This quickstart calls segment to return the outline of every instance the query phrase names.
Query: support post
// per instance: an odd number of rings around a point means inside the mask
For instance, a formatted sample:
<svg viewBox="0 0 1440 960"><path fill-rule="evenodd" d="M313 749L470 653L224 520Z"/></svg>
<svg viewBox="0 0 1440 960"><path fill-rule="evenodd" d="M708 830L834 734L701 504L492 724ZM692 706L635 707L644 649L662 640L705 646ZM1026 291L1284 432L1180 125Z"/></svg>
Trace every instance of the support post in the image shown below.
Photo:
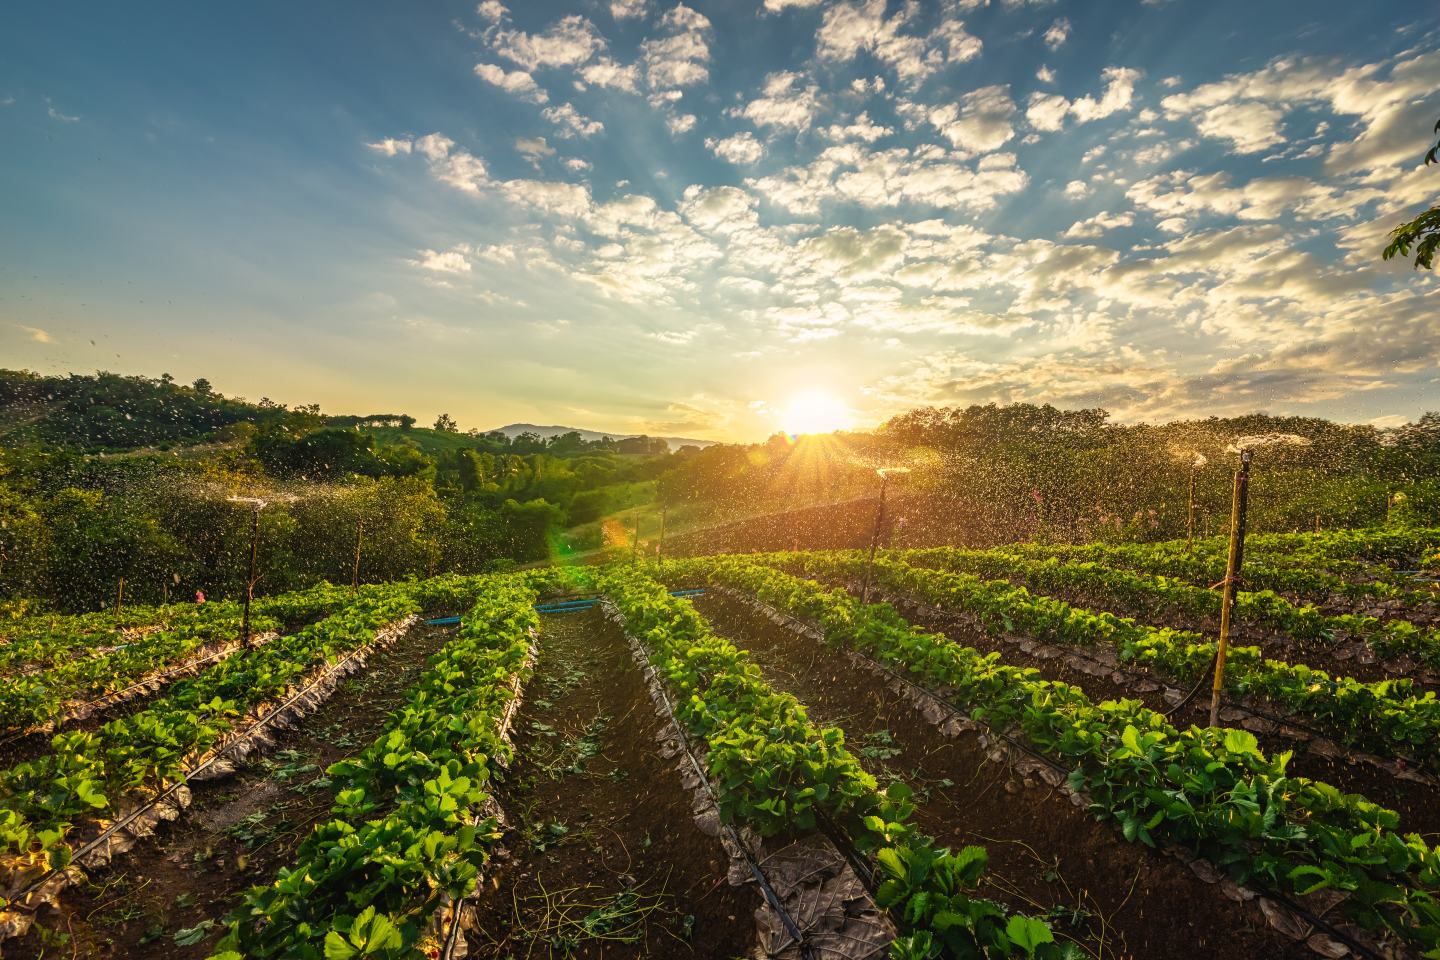
<svg viewBox="0 0 1440 960"><path fill-rule="evenodd" d="M1223 587L1220 628L1209 718L1209 726L1218 726L1225 665L1234 604L1242 568L1248 503L1248 483L1252 451L1242 450L1240 469L1234 473L1229 547L1226 572Z"/></svg>
<svg viewBox="0 0 1440 960"><path fill-rule="evenodd" d="M363 517L357 520L355 546L352 573L352 593L358 592L359 576L363 538Z"/></svg>
<svg viewBox="0 0 1440 960"><path fill-rule="evenodd" d="M659 540L657 550L657 561L663 561L664 557L664 547L666 530L667 507L662 501L661 510Z"/></svg>
<svg viewBox="0 0 1440 960"><path fill-rule="evenodd" d="M868 552L866 568L862 582L861 597L862 606L868 603L868 599L874 558L880 537L885 513L885 500L889 477L888 474L882 476L882 482L879 494L874 526Z"/></svg>
<svg viewBox="0 0 1440 960"><path fill-rule="evenodd" d="M632 555L631 560L632 564L638 561L639 532L640 530L640 514L637 508L632 539Z"/></svg>
<svg viewBox="0 0 1440 960"><path fill-rule="evenodd" d="M258 504L253 508L252 519L252 531L249 570L243 607L241 639L243 645L248 648L251 644L250 623L250 613L253 591L257 577L258 548L259 534L260 508Z"/></svg>
<svg viewBox="0 0 1440 960"><path fill-rule="evenodd" d="M124 598L125 578L123 575L119 577L114 611L115 616L118 618L121 612Z"/></svg>

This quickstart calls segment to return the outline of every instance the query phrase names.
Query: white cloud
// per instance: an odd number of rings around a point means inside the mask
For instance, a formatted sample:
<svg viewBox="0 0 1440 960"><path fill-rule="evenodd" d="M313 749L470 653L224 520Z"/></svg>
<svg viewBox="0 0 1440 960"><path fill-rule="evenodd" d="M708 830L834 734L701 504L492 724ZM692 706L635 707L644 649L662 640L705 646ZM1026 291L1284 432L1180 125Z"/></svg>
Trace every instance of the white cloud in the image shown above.
<svg viewBox="0 0 1440 960"><path fill-rule="evenodd" d="M508 15L508 10L500 0L484 0L477 5L477 14L484 19L497 24Z"/></svg>
<svg viewBox="0 0 1440 960"><path fill-rule="evenodd" d="M563 161L565 167L573 171L582 173L590 171L593 165L588 161L579 157L570 157Z"/></svg>
<svg viewBox="0 0 1440 960"><path fill-rule="evenodd" d="M924 37L900 31L918 11L914 5L904 5L891 17L886 17L887 0L850 0L829 5L817 34L817 54L821 59L843 62L853 59L862 52L868 52L889 65L904 82L918 84L947 63L967 62L978 56L982 48L981 41L966 31L962 21L946 17L931 35Z"/></svg>
<svg viewBox="0 0 1440 960"><path fill-rule="evenodd" d="M428 249L420 251L419 257L407 262L421 269L437 273L461 275L471 272L472 266L467 257L470 247L462 245L443 252Z"/></svg>
<svg viewBox="0 0 1440 960"><path fill-rule="evenodd" d="M1201 134L1212 138L1228 140L1239 153L1253 153L1282 142L1281 128L1284 114L1280 109L1264 103L1253 101L1218 105L1208 109L1196 119L1196 125Z"/></svg>
<svg viewBox="0 0 1440 960"><path fill-rule="evenodd" d="M499 54L531 71L543 67L579 66L605 47L606 41L592 22L580 15L570 15L563 18L541 33L532 34L518 30L497 30L492 37L492 48Z"/></svg>
<svg viewBox="0 0 1440 960"><path fill-rule="evenodd" d="M892 128L874 123L866 112L862 112L853 123L846 125L832 125L824 130L825 136L832 141L858 140L867 143L871 143L895 133Z"/></svg>
<svg viewBox="0 0 1440 960"><path fill-rule="evenodd" d="M1071 24L1067 17L1060 17L1052 23L1043 36L1043 41L1048 48L1053 51L1059 49L1067 40L1071 31Z"/></svg>
<svg viewBox="0 0 1440 960"><path fill-rule="evenodd" d="M386 156L393 157L400 153L411 154L414 144L408 139L386 138L378 142L365 144L369 149Z"/></svg>
<svg viewBox="0 0 1440 960"><path fill-rule="evenodd" d="M1026 119L1033 128L1044 131L1057 131L1063 129L1065 118L1069 116L1082 123L1100 119L1130 108L1133 102L1135 81L1140 77L1139 71L1129 68L1111 66L1104 69L1100 75L1106 87L1098 99L1089 95L1070 101L1060 94L1032 93L1027 104Z"/></svg>
<svg viewBox="0 0 1440 960"><path fill-rule="evenodd" d="M584 65L576 72L587 83L597 86L616 89L636 94L640 77L640 70L637 64L621 64L607 57L602 56Z"/></svg>
<svg viewBox="0 0 1440 960"><path fill-rule="evenodd" d="M610 10L613 17L618 20L642 17L646 12L649 0L610 0Z"/></svg>
<svg viewBox="0 0 1440 960"><path fill-rule="evenodd" d="M1041 65L1036 72L1036 77L1040 82L1048 84L1053 83L1056 77L1054 70L1045 65Z"/></svg>
<svg viewBox="0 0 1440 960"><path fill-rule="evenodd" d="M542 111L542 116L559 127L556 135L562 138L588 138L603 131L604 124L581 115L572 104L567 103L557 107L549 107Z"/></svg>
<svg viewBox="0 0 1440 960"><path fill-rule="evenodd" d="M548 101L548 94L537 85L531 74L523 70L507 71L498 65L481 63L476 65L474 69L475 74L483 80L521 98L537 103L544 103Z"/></svg>
<svg viewBox="0 0 1440 960"><path fill-rule="evenodd" d="M811 8L819 5L825 0L764 0L763 9L768 12L777 12L789 8Z"/></svg>
<svg viewBox="0 0 1440 960"><path fill-rule="evenodd" d="M1131 226L1134 222L1133 214L1127 211L1117 213L1101 212L1087 219L1075 222L1062 234L1067 238L1096 238L1113 229Z"/></svg>
<svg viewBox="0 0 1440 960"><path fill-rule="evenodd" d="M640 45L647 83L654 90L671 90L706 82L709 78L708 65L710 54L707 37L711 27L709 20L688 6L681 3L667 12L660 20L660 28L670 35L647 39Z"/></svg>
<svg viewBox="0 0 1440 960"><path fill-rule="evenodd" d="M694 114L682 114L668 117L666 121L667 128L672 135L677 135L689 132L695 128L699 120Z"/></svg>
<svg viewBox="0 0 1440 960"><path fill-rule="evenodd" d="M47 106L47 113L50 118L63 123L75 123L82 119L79 115L72 115L64 113L56 107L48 96L44 98Z"/></svg>
<svg viewBox="0 0 1440 960"><path fill-rule="evenodd" d="M705 144L715 155L733 164L748 164L756 162L762 157L764 150L762 145L749 131L744 131L722 139L707 138Z"/></svg>
<svg viewBox="0 0 1440 960"><path fill-rule="evenodd" d="M746 118L758 126L773 126L799 131L807 130L820 108L817 97L818 87L801 73L781 71L766 76L762 96L744 105L727 111L727 115Z"/></svg>
<svg viewBox="0 0 1440 960"><path fill-rule="evenodd" d="M46 344L54 342L52 335L47 331L41 328L19 324L11 324L17 329L23 332L33 342Z"/></svg>
<svg viewBox="0 0 1440 960"><path fill-rule="evenodd" d="M1010 121L1017 109L1006 85L994 85L977 89L961 96L958 103L947 103L929 110L928 120L959 149L975 152L988 152L1003 146L1015 133Z"/></svg>
<svg viewBox="0 0 1440 960"><path fill-rule="evenodd" d="M1063 191L1066 196L1073 199L1080 199L1089 195L1092 191L1092 187L1084 181L1078 180L1072 180L1067 183Z"/></svg>
<svg viewBox="0 0 1440 960"><path fill-rule="evenodd" d="M874 208L913 203L939 208L981 211L993 208L996 197L1018 192L1028 183L1027 175L1016 167L1013 155L996 153L985 159L993 163L970 165L934 146L869 152L852 143L829 147L808 165L791 167L771 175L745 181L776 205L802 215L818 215L822 201L843 201Z"/></svg>
<svg viewBox="0 0 1440 960"><path fill-rule="evenodd" d="M553 156L555 152L554 148L549 145L544 137L523 138L516 139L515 146L517 151L528 159L534 161L544 157Z"/></svg>

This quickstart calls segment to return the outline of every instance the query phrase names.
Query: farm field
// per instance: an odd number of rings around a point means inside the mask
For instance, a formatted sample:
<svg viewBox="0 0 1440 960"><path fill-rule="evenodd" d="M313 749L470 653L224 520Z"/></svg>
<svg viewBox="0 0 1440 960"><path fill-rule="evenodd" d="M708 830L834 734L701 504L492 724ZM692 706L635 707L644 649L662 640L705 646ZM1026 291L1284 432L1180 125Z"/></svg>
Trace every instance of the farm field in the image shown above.
<svg viewBox="0 0 1440 960"><path fill-rule="evenodd" d="M1219 727L1206 719L1224 556L1218 541L1064 547L880 549L739 554L432 579L276 595L254 605L246 644L229 603L12 619L0 647L8 682L0 724L0 948L6 957L802 957L1423 957L1440 949L1440 713L1433 566L1440 530L1420 528L1254 536L1228 652Z"/></svg>

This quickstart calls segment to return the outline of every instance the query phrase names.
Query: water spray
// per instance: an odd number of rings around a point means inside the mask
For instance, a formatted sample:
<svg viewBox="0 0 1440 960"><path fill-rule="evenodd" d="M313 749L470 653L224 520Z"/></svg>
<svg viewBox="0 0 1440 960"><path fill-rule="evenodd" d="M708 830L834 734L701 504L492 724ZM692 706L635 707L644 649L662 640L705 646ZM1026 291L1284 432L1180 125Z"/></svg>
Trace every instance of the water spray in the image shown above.
<svg viewBox="0 0 1440 960"><path fill-rule="evenodd" d="M250 618L251 604L254 588L259 578L257 569L260 528L260 514L263 508L273 503L282 502L286 503L293 502L298 498L290 494L278 494L267 498L231 495L226 498L229 502L244 504L252 506L252 522L249 567L242 617L241 642L247 648L251 646Z"/></svg>
<svg viewBox="0 0 1440 960"><path fill-rule="evenodd" d="M874 558L882 530L885 513L886 491L891 477L909 474L911 470L907 467L883 467L875 470L881 481L874 527L869 548L865 573L862 583L861 598L862 606L868 602L868 597Z"/></svg>

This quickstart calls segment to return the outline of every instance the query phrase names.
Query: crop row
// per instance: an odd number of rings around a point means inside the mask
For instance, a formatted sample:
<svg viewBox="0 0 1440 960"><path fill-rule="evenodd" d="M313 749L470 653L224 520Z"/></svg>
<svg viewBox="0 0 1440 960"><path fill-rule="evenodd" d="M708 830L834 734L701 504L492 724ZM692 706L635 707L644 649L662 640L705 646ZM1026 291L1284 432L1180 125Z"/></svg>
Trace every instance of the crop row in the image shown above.
<svg viewBox="0 0 1440 960"><path fill-rule="evenodd" d="M499 834L495 820L481 817L495 760L509 755L499 722L528 670L531 639L536 626L534 576L498 575L479 579L479 597L463 619L456 638L435 655L404 705L389 717L379 738L357 755L328 769L336 795L328 821L318 825L272 884L252 888L232 916L229 930L217 949L214 960L277 956L339 960L360 956L410 956L430 933L431 919L445 902L457 902L469 893Z"/></svg>
<svg viewBox="0 0 1440 960"><path fill-rule="evenodd" d="M967 550L943 547L895 552L894 557L908 563L940 567L993 580L1019 580L1038 592L1075 591L1106 597L1126 607L1170 611L1184 616L1219 617L1222 595L1177 578L1112 568L1092 561L1064 561L1053 556L1040 561L1008 552ZM1383 619L1355 614L1328 615L1313 605L1293 603L1271 590L1241 591L1236 594L1234 614L1240 621L1258 623L1282 630L1296 638L1329 642L1346 635L1362 639L1379 658L1407 655L1430 667L1440 670L1440 627L1421 627L1404 619Z"/></svg>
<svg viewBox="0 0 1440 960"><path fill-rule="evenodd" d="M1241 730L1209 728L1176 729L1160 714L1132 700L1095 704L1076 686L1042 679L1036 670L1005 665L996 654L985 654L908 625L888 604L863 605L847 593L737 558L715 558L676 564L675 572L692 572L746 592L787 613L819 625L830 643L847 645L947 692L948 699L975 718L1027 740L1034 748L1071 766L1070 787L1088 796L1094 815L1118 822L1126 839L1151 845L1168 844L1196 851L1242 882L1257 882L1302 896L1329 889L1344 893L1342 909L1364 928L1392 932L1424 950L1440 951L1440 853L1415 834L1400 834L1398 814L1356 795L1345 794L1330 785L1286 774L1289 752L1267 758L1252 734Z"/></svg>
<svg viewBox="0 0 1440 960"><path fill-rule="evenodd" d="M1056 943L1047 924L1019 914L1007 915L999 905L973 895L988 862L984 848L972 845L952 854L907 821L913 812L909 788L898 782L883 791L844 746L841 730L812 726L796 698L771 689L747 654L713 632L688 601L669 596L665 588L645 574L613 567L601 575L598 583L622 616L628 632L642 643L675 695L675 717L689 734L706 744L709 773L724 821L750 826L763 836L815 830L822 816L843 828L860 852L872 856L880 878L875 901L892 912L903 933L891 946L891 957L917 960L937 956L943 948L951 956L1064 957L1073 949Z"/></svg>
<svg viewBox="0 0 1440 960"><path fill-rule="evenodd" d="M0 730L40 725L64 715L77 698L95 698L119 691L164 667L181 661L213 643L231 643L238 638L241 622L238 612L227 611L228 616L188 619L180 625L151 632L132 642L95 657L71 657L42 672L11 677L0 693ZM252 617L252 629L257 632L267 631L279 625L277 621L265 616Z"/></svg>
<svg viewBox="0 0 1440 960"><path fill-rule="evenodd" d="M1119 660L1147 666L1166 679L1181 684L1192 684L1212 669L1216 645L1200 634L1168 628L1154 628L1110 613L1085 610L1001 580L992 581L879 559L874 566L875 581L906 595L976 617L991 631L1017 631L1044 641L1066 645L1112 644ZM1321 670L1267 658L1257 646L1231 646L1227 652L1226 689L1234 695L1264 697L1295 717L1323 723L1339 741L1385 756L1417 760L1432 769L1440 768L1440 702L1433 691L1418 692L1410 679L1363 682L1347 677L1332 677ZM865 562L859 555L793 554L789 559L811 576L859 576Z"/></svg>
<svg viewBox="0 0 1440 960"><path fill-rule="evenodd" d="M1012 544L994 549L1040 560L1052 557L1069 562L1095 562L1108 566L1179 578L1201 586L1207 586L1225 577L1225 555L1188 554L1171 543L1161 544L1113 544L1057 545ZM1325 599L1336 596L1354 600L1392 599L1413 605L1433 599L1433 594L1412 588L1400 579L1352 579L1322 569L1313 564L1289 564L1271 557L1253 555L1247 552L1242 573L1245 586L1251 589L1274 591L1306 598Z"/></svg>
<svg viewBox="0 0 1440 960"><path fill-rule="evenodd" d="M187 762L211 749L234 728L243 714L284 695L311 672L370 642L380 628L413 614L417 609L406 586L367 589L340 611L308 627L239 656L230 657L194 677L180 681L146 710L109 722L97 731L64 731L52 738L53 752L0 772L0 891L10 896L33 875L68 865L71 855L68 838L79 821L111 815L136 791L160 789L181 774Z"/></svg>

